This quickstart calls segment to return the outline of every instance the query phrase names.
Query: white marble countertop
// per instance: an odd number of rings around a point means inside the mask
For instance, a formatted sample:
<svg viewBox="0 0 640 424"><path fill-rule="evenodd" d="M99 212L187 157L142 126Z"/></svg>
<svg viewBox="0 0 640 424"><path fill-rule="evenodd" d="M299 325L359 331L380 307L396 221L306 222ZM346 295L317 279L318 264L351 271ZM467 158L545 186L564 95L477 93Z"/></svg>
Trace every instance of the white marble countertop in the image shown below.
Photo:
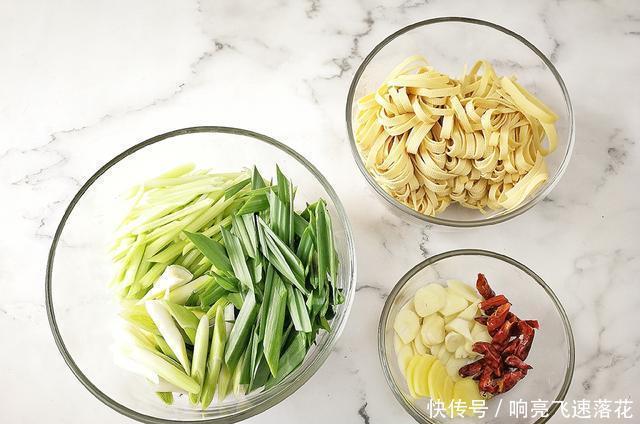
<svg viewBox="0 0 640 424"><path fill-rule="evenodd" d="M532 267L551 285L565 306L573 324L577 353L575 373L568 399L629 398L637 402L640 394L640 297L637 284L640 267L640 198L637 193L640 164L640 7L637 2L560 0L539 2L430 0L426 1L215 1L211 0L121 1L7 1L2 2L0 16L0 187L2 230L0 241L0 377L0 421L7 423L120 423L131 422L98 401L72 376L53 342L44 307L44 270L51 239L62 213L79 186L102 164L132 144L171 129L203 124L244 127L276 137L306 155L325 174L345 203L354 229L358 255L359 287L347 329L324 367L295 395L249 422L258 423L412 423L394 399L383 378L376 351L377 315L390 288L408 268L427 256L455 248L479 247L506 253ZM519 218L495 227L453 232L433 227L409 226L390 214L369 188L352 161L343 117L347 89L355 69L369 50L386 35L416 20L449 15L471 16L492 21L521 33L550 57L564 78L574 102L577 128L576 146L570 168L549 199Z"/></svg>

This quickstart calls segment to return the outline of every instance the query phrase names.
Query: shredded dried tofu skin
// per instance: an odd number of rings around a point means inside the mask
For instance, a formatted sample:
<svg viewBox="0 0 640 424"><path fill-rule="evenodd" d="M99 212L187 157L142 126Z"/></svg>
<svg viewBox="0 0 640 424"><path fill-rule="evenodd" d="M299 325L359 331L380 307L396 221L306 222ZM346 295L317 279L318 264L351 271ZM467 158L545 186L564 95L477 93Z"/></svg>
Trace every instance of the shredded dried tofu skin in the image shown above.
<svg viewBox="0 0 640 424"><path fill-rule="evenodd" d="M457 80L437 71L421 56L411 56L396 67L377 90L359 99L355 136L357 145L366 167L383 189L402 203L421 213L433 216L443 211L452 203L480 210L510 210L516 208L549 178L543 158L556 148L557 136L555 128L556 114L512 78L498 76L487 61L478 61L462 79Z"/></svg>

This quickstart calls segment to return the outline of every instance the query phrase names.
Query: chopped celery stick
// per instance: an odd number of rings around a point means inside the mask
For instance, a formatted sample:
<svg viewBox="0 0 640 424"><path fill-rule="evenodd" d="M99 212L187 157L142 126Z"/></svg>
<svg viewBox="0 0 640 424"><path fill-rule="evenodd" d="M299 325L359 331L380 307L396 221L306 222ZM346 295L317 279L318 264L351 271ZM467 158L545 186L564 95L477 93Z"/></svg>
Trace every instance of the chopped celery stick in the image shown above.
<svg viewBox="0 0 640 424"><path fill-rule="evenodd" d="M195 203L155 220L136 227L132 232L134 234L141 234L145 232L169 223L171 223L185 216L206 208L213 204L212 200L206 197L196 201Z"/></svg>
<svg viewBox="0 0 640 424"><path fill-rule="evenodd" d="M142 277L139 282L144 289L152 285L160 277L167 265L164 263L154 263L151 267Z"/></svg>
<svg viewBox="0 0 640 424"><path fill-rule="evenodd" d="M149 315L156 325L167 343L178 359L183 368L187 374L190 374L190 362L187 355L185 343L179 330L168 311L160 301L146 301L145 307Z"/></svg>

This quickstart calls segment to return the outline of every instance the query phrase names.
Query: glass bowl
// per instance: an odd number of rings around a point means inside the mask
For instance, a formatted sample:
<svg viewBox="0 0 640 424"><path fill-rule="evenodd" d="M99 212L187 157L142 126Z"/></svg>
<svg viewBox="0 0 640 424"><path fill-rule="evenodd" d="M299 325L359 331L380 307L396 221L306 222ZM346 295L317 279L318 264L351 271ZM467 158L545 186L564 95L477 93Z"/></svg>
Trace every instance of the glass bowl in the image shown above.
<svg viewBox="0 0 640 424"><path fill-rule="evenodd" d="M559 404L551 402L563 400L569 388L574 370L575 350L573 335L568 318L559 300L547 284L536 274L524 265L506 256L491 251L466 249L446 252L426 259L407 272L394 287L387 299L382 311L378 329L378 349L384 375L394 395L406 411L419 423L459 422L464 421L499 423L544 423L558 410ZM418 289L429 283L443 283L453 278L474 286L478 272L485 274L496 294L504 294L512 304L514 313L524 319L538 319L541 328L536 333L527 361L533 368L513 389L486 402L487 409L485 419L469 418L444 419L429 416L427 399L414 400L409 393L406 381L399 368L393 344L393 321L402 306L412 299ZM509 402L520 400L531 401L540 399L548 401L547 417L519 419L509 416ZM496 417L497 407L501 409ZM502 399L502 407L497 399Z"/></svg>
<svg viewBox="0 0 640 424"><path fill-rule="evenodd" d="M108 406L129 417L146 423L190 422L207 423L236 422L266 410L283 400L304 384L321 366L330 353L346 323L355 293L355 257L351 230L344 209L335 192L319 171L302 156L285 145L267 136L241 129L208 126L182 129L156 136L132 147L117 156L97 171L83 186L70 203L55 234L48 258L45 290L48 318L57 346L70 369L87 389ZM302 364L279 384L269 390L249 395L240 400L228 401L203 411L190 407L185 395L177 399L173 406L164 406L142 378L114 366L109 347L113 343L112 328L117 316L118 302L107 286L113 267L106 247L127 205L120 197L131 186L181 164L190 162L222 172L256 165L265 177L275 176L276 163L298 188L296 202L312 201L320 197L325 199L334 223L335 241L340 263L337 285L343 289L345 298L332 322L332 331L321 333Z"/></svg>
<svg viewBox="0 0 640 424"><path fill-rule="evenodd" d="M390 205L392 210L410 222L426 222L455 227L473 227L493 224L505 221L525 212L549 194L559 181L569 162L574 142L574 114L567 89L560 75L549 59L537 48L523 37L499 25L476 19L457 17L443 17L418 22L401 29L381 41L366 57L357 70L351 83L346 104L346 123L353 156L358 167L372 188ZM550 178L536 192L517 207L509 211L490 211L483 213L456 205L452 205L436 217L424 215L400 203L387 193L367 170L359 154L354 135L358 99L378 88L389 72L406 58L417 54L423 55L439 71L454 76L460 76L465 66L471 67L476 60L484 59L492 63L498 75L516 75L520 83L557 113L559 118L556 124L558 143L556 150L545 158Z"/></svg>

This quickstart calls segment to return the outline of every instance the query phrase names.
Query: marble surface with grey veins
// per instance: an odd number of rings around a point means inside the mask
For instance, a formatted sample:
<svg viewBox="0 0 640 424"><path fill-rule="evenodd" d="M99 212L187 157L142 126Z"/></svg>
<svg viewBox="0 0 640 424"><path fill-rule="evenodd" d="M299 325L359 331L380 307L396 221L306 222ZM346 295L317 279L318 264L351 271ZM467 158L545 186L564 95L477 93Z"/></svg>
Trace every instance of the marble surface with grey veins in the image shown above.
<svg viewBox="0 0 640 424"><path fill-rule="evenodd" d="M425 257L454 248L471 247L502 251L532 267L551 285L567 309L575 331L577 355L575 373L568 399L629 398L637 402L640 396L640 293L638 286L640 271L640 125L640 3L633 1L410 1L278 1L231 1L193 0L140 1L4 0L0 5L0 212L2 233L0 248L0 421L6 423L121 423L130 422L95 399L71 374L53 343L44 308L44 271L51 238L66 206L79 187L98 167L134 143L171 129L202 124L244 127L271 135L306 155L327 177L341 197L350 216L357 245L359 272L357 295L346 331L322 369L300 391L249 423L411 423L386 386L378 361L376 343L377 315L390 288L407 269ZM348 84L364 56L384 37L408 23L449 14L492 20L523 35L549 56L563 76L574 101L577 129L576 149L567 173L548 199L517 219L489 228L455 231L407 224L389 213L369 188L352 161L343 115ZM634 405L635 416L640 417L640 406Z"/></svg>

